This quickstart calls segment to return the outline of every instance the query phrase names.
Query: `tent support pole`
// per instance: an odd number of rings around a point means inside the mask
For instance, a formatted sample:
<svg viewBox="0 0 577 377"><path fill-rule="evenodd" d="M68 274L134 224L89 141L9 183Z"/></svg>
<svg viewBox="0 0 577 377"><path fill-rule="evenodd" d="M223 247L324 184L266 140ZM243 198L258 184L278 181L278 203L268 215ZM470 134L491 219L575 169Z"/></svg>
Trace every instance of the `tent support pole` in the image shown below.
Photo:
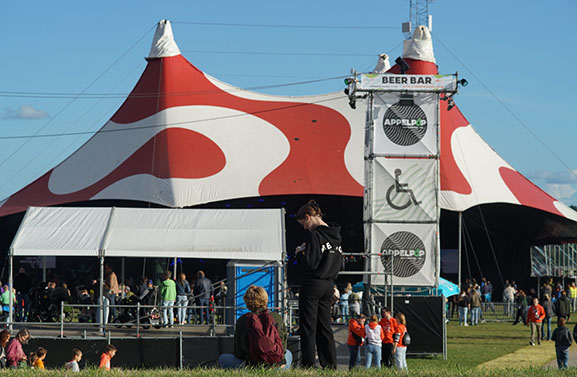
<svg viewBox="0 0 577 377"><path fill-rule="evenodd" d="M100 291L99 304L100 309L99 312L99 317L100 333L104 333L104 278L104 257L100 256L100 268L99 291Z"/></svg>
<svg viewBox="0 0 577 377"><path fill-rule="evenodd" d="M173 272L174 270L173 274L173 278L176 279L177 275L177 257L174 257L174 262L173 260L174 265Z"/></svg>
<svg viewBox="0 0 577 377"><path fill-rule="evenodd" d="M121 284L122 288L121 295L122 298L125 298L126 293L125 290L125 257L122 257L121 262Z"/></svg>
<svg viewBox="0 0 577 377"><path fill-rule="evenodd" d="M47 273L46 275L47 267L47 263L46 256L43 256L42 259L42 281L45 282L47 281Z"/></svg>
<svg viewBox="0 0 577 377"><path fill-rule="evenodd" d="M14 314L13 307L14 307L13 303L14 299L13 288L13 252L14 251L10 250L9 263L9 284L8 282L9 289L9 307L8 326L11 332L13 329L13 318Z"/></svg>
<svg viewBox="0 0 577 377"><path fill-rule="evenodd" d="M462 258L462 212L459 212L458 223L458 284L459 290L461 290L462 284L461 268Z"/></svg>

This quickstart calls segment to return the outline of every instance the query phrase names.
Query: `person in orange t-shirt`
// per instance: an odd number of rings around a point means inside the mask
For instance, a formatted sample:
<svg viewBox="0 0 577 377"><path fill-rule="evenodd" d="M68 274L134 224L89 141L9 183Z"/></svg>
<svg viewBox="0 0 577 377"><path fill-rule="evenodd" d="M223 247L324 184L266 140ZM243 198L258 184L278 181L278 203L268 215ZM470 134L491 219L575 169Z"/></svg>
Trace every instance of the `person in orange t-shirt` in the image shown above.
<svg viewBox="0 0 577 377"><path fill-rule="evenodd" d="M543 307L539 303L538 298L533 298L533 304L528 311L527 318L530 323L531 327L531 336L530 345L533 346L535 345L535 337L536 335L538 344L541 344L541 330L542 322L546 315Z"/></svg>
<svg viewBox="0 0 577 377"><path fill-rule="evenodd" d="M364 327L366 319L366 317L364 314L360 314L358 317L349 321L349 331L347 343L350 353L349 366L349 370L355 367L360 365L361 357L360 352L360 348L363 344L363 339L365 335L365 331Z"/></svg>
<svg viewBox="0 0 577 377"><path fill-rule="evenodd" d="M382 354L381 361L384 367L392 368L394 364L393 355L394 341L393 336L397 330L397 321L392 315L391 311L388 307L384 307L382 311L382 318L379 324L382 328L385 335L382 346Z"/></svg>
<svg viewBox="0 0 577 377"><path fill-rule="evenodd" d="M107 345L103 354L101 355L99 369L101 369L110 370L111 366L111 359L115 356L117 349L114 345L110 344L108 345Z"/></svg>

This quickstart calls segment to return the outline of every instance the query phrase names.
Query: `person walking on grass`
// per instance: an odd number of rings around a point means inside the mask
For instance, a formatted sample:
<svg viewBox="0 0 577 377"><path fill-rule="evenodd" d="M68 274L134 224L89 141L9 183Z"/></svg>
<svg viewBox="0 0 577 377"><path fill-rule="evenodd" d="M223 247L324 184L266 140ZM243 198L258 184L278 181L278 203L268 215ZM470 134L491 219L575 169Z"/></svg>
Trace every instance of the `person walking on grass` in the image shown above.
<svg viewBox="0 0 577 377"><path fill-rule="evenodd" d="M481 297L478 292L475 288L471 288L469 293L471 312L471 325L475 326L479 324L481 315Z"/></svg>
<svg viewBox="0 0 577 377"><path fill-rule="evenodd" d="M567 292L562 290L560 298L556 300L554 305L556 314L558 317L558 319L563 318L567 320L570 320L571 306L570 300L567 296Z"/></svg>
<svg viewBox="0 0 577 377"><path fill-rule="evenodd" d="M470 306L470 300L465 290L462 290L460 294L459 293L458 301L457 306L458 304L459 324L461 326L468 326L467 321L467 316Z"/></svg>
<svg viewBox="0 0 577 377"><path fill-rule="evenodd" d="M554 331L551 339L555 341L555 345L558 368L560 369L564 369L568 368L569 350L572 343L573 339L569 330L566 326L566 322L565 318L559 318L558 323L558 327Z"/></svg>
<svg viewBox="0 0 577 377"><path fill-rule="evenodd" d="M67 371L74 372L80 372L79 363L81 360L83 355L81 350L75 347L72 351L72 360L69 361L65 363L65 368Z"/></svg>
<svg viewBox="0 0 577 377"><path fill-rule="evenodd" d="M541 328L543 320L546 316L544 308L540 305L536 296L532 301L532 306L529 308L527 318L530 323L531 327L531 336L530 345L533 346L535 345L535 337L539 346L541 343Z"/></svg>
<svg viewBox="0 0 577 377"><path fill-rule="evenodd" d="M526 311L527 303L527 298L524 291L523 290L519 290L516 297L515 301L517 310L515 320L513 324L514 325L515 325L520 322L523 322L523 324L527 325Z"/></svg>
<svg viewBox="0 0 577 377"><path fill-rule="evenodd" d="M117 349L114 345L110 344L109 344L105 347L105 351L101 354L100 360L99 369L101 369L109 371L111 368L111 360L115 355L117 351Z"/></svg>
<svg viewBox="0 0 577 377"><path fill-rule="evenodd" d="M551 340L551 328L552 318L554 315L554 307L549 295L545 294L541 304L545 311L545 319L542 326L541 333L541 339L546 340ZM547 336L545 336L545 324L547 327Z"/></svg>
<svg viewBox="0 0 577 377"><path fill-rule="evenodd" d="M16 336L8 343L6 350L7 366L10 368L20 368L26 366L27 358L22 346L23 344L27 344L30 337L30 332L25 328L21 328L18 332Z"/></svg>

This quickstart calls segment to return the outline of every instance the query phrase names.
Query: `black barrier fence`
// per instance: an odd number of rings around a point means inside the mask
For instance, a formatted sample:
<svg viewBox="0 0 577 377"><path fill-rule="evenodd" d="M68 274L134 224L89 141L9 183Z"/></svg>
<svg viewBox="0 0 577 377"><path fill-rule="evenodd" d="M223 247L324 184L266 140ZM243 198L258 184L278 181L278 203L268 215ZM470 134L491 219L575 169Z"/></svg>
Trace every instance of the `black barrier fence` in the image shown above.
<svg viewBox="0 0 577 377"><path fill-rule="evenodd" d="M407 350L408 355L428 355L441 354L446 357L446 338L445 315L445 298L442 296L395 296L393 305L394 313L403 313L407 321L407 330L411 338L411 343ZM377 297L374 300L384 301L384 297Z"/></svg>
<svg viewBox="0 0 577 377"><path fill-rule="evenodd" d="M109 342L117 347L118 351L112 361L112 366L129 369L144 368L177 368L216 367L218 356L223 353L232 353L234 348L233 336L208 336L203 337L149 338L114 338L109 340L101 338L93 339L33 338L23 349L28 354L41 346L49 351L44 363L47 369L61 368L68 361L72 360L72 349L77 348L83 352L83 360L79 363L82 368L89 366L97 368L102 353ZM294 359L293 363L299 363L300 359L299 337L288 337L288 347L293 354Z"/></svg>

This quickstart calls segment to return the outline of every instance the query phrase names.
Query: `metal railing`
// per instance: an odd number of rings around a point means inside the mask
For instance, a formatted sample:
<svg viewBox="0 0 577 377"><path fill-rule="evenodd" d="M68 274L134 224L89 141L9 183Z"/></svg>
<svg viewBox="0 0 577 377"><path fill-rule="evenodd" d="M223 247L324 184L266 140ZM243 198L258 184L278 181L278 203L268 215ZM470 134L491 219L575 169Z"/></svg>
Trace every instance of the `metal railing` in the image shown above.
<svg viewBox="0 0 577 377"><path fill-rule="evenodd" d="M100 306L96 304L72 304L61 302L57 312L53 310L52 322L18 322L8 323L6 318L1 321L11 328L13 326L52 330L58 330L60 337L64 337L66 331L72 332L76 331L78 336L82 337L95 336L107 336L108 331L123 330L124 336L131 336L140 337L143 330L163 328L170 323L163 323L162 315L165 308L168 314L172 308L174 317L178 317L178 309L186 309L186 324L176 324L182 331L190 331L195 328L201 333L211 336L231 334L236 322L237 315L248 308L237 306L227 306L173 305L169 306L155 305L142 305L138 303L134 305L118 304L113 305L109 304L104 304L104 313L111 313L112 309L116 310L117 316L103 325L97 321ZM516 318L517 308L516 303L493 302L489 303L483 302L481 308L481 321L497 322L502 321L512 321ZM268 308L280 313L283 317L289 334L294 334L298 328L298 300L289 300L287 307L280 307ZM338 309L332 312L333 323L347 324L354 315L341 313ZM458 308L449 303L446 308L446 319L454 321L458 321ZM208 322L200 323L200 310L209 311ZM471 311L468 311L468 321L471 317ZM334 308L340 308L339 301ZM155 334L156 338L163 334ZM193 318L192 322L187 320Z"/></svg>
<svg viewBox="0 0 577 377"><path fill-rule="evenodd" d="M197 328L204 331L208 330L208 336L214 336L218 334L227 333L227 329L234 328L238 311L247 311L248 307L240 306L230 306L172 305L168 306L156 305L143 305L139 303L134 305L120 304L103 304L103 313L112 319L102 324L98 322L100 305L96 304L70 304L63 301L58 308L52 308L49 321L45 322L32 321L22 322L8 322L7 318L2 318L0 322L11 328L15 326L59 331L59 337L64 337L65 331L80 331L79 337L98 336L107 336L107 333L115 329L119 330L123 329L125 334L133 329L135 337L140 337L143 330L147 330L152 328L159 329L170 325L169 317L166 324L163 320L163 313L165 309L168 317L171 308L176 319L179 309L186 309L186 319L193 318L192 322L188 321L184 324L177 323L178 328L185 329ZM296 318L294 314L297 309L293 306L287 307L271 307L267 309L279 312L288 324L296 322ZM208 311L208 317L204 323L200 323L201 316L200 311ZM116 318L111 315L113 309L117 311ZM291 327L287 326L289 332Z"/></svg>

